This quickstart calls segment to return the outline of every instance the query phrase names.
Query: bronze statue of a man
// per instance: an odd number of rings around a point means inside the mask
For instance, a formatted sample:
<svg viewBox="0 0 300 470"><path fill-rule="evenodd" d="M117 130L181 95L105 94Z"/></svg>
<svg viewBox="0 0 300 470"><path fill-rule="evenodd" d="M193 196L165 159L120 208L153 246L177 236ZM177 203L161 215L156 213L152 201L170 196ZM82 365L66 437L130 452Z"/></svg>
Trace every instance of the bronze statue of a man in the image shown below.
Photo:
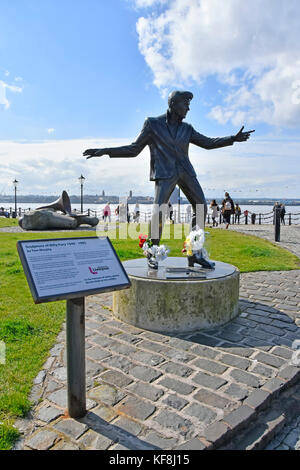
<svg viewBox="0 0 300 470"><path fill-rule="evenodd" d="M199 222L196 217L198 205L204 208L203 215L204 220L199 224L204 226L207 211L207 207L203 191L197 179L195 171L189 159L188 152L190 143L206 149L213 149L231 145L235 142L242 142L248 140L252 131L243 132L244 125L236 135L219 138L210 138L198 133L190 124L182 122L189 110L190 102L194 95L188 91L172 91L168 98L168 109L166 113L160 116L146 118L143 128L135 141L129 145L111 148L91 149L85 150L83 154L88 159L94 157L100 157L107 154L112 158L122 158L135 157L148 145L150 149L150 180L155 182L154 208L151 223L151 239L154 244L159 244L163 226L163 219L160 208L166 205L176 185L180 187L191 204L193 209L192 228ZM159 214L158 230L153 230L157 225L156 221Z"/></svg>

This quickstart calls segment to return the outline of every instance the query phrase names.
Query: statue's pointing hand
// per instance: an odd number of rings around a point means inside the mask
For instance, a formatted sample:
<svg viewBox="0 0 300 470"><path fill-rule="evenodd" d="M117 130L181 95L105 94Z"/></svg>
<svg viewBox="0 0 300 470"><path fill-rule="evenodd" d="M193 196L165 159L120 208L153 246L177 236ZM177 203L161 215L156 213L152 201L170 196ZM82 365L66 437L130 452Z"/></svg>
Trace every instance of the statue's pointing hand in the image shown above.
<svg viewBox="0 0 300 470"><path fill-rule="evenodd" d="M250 136L251 132L252 133L256 131L254 130L243 132L244 126L242 126L242 127L238 133L234 136L234 140L237 142L243 142L248 140Z"/></svg>
<svg viewBox="0 0 300 470"><path fill-rule="evenodd" d="M105 149L88 149L83 152L83 156L87 156L87 159L95 157L100 157L106 154L106 153Z"/></svg>

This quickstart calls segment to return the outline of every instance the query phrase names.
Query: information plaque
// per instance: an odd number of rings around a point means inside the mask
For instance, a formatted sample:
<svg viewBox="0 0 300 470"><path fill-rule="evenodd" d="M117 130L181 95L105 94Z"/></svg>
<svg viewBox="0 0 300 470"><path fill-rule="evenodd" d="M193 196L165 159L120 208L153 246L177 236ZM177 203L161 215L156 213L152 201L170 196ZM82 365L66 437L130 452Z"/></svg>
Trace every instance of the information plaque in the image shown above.
<svg viewBox="0 0 300 470"><path fill-rule="evenodd" d="M18 241L17 248L30 289L35 303L40 303L65 299L72 299L105 292L123 289L130 287L131 283L108 237L78 237L74 238L66 238Z"/></svg>

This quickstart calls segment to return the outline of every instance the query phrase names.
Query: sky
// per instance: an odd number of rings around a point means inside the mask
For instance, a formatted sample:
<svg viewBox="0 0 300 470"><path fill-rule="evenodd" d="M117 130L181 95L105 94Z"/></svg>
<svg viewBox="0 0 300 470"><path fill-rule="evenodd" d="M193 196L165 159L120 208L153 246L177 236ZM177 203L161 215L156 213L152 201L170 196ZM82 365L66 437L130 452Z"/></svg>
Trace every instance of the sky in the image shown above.
<svg viewBox="0 0 300 470"><path fill-rule="evenodd" d="M117 146L132 143L140 131L147 116L158 116L167 110L167 95L175 89L192 91L194 97L186 119L198 132L211 137L234 135L244 124L245 130L256 129L248 142L209 151L190 144L190 158L207 198L222 197L226 189L234 198L249 197L300 198L300 52L300 4L299 0L243 0L105 0L0 0L0 195L13 193L13 179L18 179L18 194L59 194L65 189L70 194L80 194L79 175L85 176L84 192L90 194L110 194L124 196L132 190L135 195L153 195L154 183L149 181L149 151L148 147L135 159L111 159L107 156L86 160L82 154L85 149Z"/></svg>

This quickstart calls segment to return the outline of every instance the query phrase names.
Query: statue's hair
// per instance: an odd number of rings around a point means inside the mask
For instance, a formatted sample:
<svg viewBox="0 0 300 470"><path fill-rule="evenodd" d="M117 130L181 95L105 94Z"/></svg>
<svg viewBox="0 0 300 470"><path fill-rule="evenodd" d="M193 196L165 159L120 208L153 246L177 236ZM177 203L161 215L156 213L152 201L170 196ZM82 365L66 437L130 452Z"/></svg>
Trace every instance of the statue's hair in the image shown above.
<svg viewBox="0 0 300 470"><path fill-rule="evenodd" d="M168 97L168 106L170 107L174 101L175 101L179 98L184 98L190 100L194 99L193 98L193 94L191 92L187 91L181 91L175 90L170 93Z"/></svg>

